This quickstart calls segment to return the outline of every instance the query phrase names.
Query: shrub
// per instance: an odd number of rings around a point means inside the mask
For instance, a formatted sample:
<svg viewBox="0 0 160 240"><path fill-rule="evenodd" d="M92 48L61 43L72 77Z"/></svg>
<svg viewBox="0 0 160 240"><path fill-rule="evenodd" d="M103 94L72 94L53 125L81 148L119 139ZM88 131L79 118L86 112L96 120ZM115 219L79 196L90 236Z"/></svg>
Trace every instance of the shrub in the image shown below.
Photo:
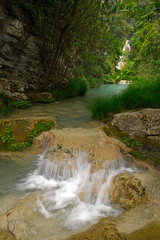
<svg viewBox="0 0 160 240"><path fill-rule="evenodd" d="M82 77L77 77L70 81L66 89L56 88L54 90L53 88L51 92L53 97L57 99L57 100L67 98L73 97L80 96L84 95L87 91L89 87L88 82Z"/></svg>
<svg viewBox="0 0 160 240"><path fill-rule="evenodd" d="M0 92L0 97L3 101L6 106L8 107L10 102L10 100L8 96L5 96L7 95L3 92Z"/></svg>
<svg viewBox="0 0 160 240"><path fill-rule="evenodd" d="M76 78L75 78L69 82L67 89L66 89L68 97L80 96L85 95L85 94L87 91L89 87L88 82L82 77L78 77Z"/></svg>
<svg viewBox="0 0 160 240"><path fill-rule="evenodd" d="M6 95L4 92L0 92L0 99L2 99L2 103L0 107L0 115L5 116L12 112L12 108L10 100Z"/></svg>
<svg viewBox="0 0 160 240"><path fill-rule="evenodd" d="M12 104L13 107L17 109L24 109L30 107L31 105L30 101L13 101Z"/></svg>
<svg viewBox="0 0 160 240"><path fill-rule="evenodd" d="M65 98L67 98L67 94L66 90L62 89L57 87L57 88L52 89L51 93L54 99L55 98L57 100L61 100Z"/></svg>

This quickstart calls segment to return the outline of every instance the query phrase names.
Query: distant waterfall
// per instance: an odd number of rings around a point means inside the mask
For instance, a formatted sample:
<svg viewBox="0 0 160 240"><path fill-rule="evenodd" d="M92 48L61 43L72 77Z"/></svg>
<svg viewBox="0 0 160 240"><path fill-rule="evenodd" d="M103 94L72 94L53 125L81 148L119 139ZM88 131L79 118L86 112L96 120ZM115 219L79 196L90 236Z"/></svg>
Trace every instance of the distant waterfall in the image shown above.
<svg viewBox="0 0 160 240"><path fill-rule="evenodd" d="M124 67L125 63L125 61L126 57L123 55L121 55L118 63L116 67L116 68L120 70ZM125 53L125 52L129 52L131 49L129 42L129 40L126 40L125 45L123 48L122 52Z"/></svg>

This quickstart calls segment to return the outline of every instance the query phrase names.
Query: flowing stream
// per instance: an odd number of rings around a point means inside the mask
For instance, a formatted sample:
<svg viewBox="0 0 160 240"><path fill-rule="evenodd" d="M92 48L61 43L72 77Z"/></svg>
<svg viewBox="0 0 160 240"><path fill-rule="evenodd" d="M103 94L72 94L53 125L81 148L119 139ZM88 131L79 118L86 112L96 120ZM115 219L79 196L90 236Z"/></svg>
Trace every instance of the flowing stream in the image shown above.
<svg viewBox="0 0 160 240"><path fill-rule="evenodd" d="M122 211L121 207L110 205L109 196L109 192L112 181L115 176L121 173L132 172L135 170L127 166L124 159L118 160L106 161L101 168L96 171L92 172L92 165L89 156L89 152L80 150L75 152L69 157L67 157L61 161L53 156L52 162L46 157L46 148L41 155L30 158L29 157L24 160L8 160L0 158L0 215L10 208L20 199L19 209L25 208L24 212L31 212L29 217L24 218L27 223L27 228L30 235L25 238L38 240L47 239L62 239L84 229L97 222L100 218L108 216L118 216ZM116 94L127 87L123 85L105 85L97 90L90 90L88 94L84 97L66 100L58 103L34 106L28 110L17 110L13 117L19 116L24 117L33 116L31 117L46 116L52 116L56 117L59 127L86 127L91 120L91 115L87 107L90 102L97 96L105 96L107 91L109 96ZM27 196L30 202L34 202L33 206L27 205L26 202Z"/></svg>
<svg viewBox="0 0 160 240"><path fill-rule="evenodd" d="M122 91L127 88L127 84L122 85L120 84L113 84L111 85L103 85L99 88L97 89L93 89L89 90L85 96L72 98L70 99L66 99L62 101L50 104L38 104L29 108L29 109L20 110L16 109L12 115L12 118L22 117L27 118L25 117L38 118L43 118L48 117L55 118L58 124L58 128L63 128L68 127L66 128L72 127L70 128L79 127L94 127L96 122L92 121L92 116L91 112L88 108L88 107L95 98L102 97L110 97L115 94L119 94Z"/></svg>

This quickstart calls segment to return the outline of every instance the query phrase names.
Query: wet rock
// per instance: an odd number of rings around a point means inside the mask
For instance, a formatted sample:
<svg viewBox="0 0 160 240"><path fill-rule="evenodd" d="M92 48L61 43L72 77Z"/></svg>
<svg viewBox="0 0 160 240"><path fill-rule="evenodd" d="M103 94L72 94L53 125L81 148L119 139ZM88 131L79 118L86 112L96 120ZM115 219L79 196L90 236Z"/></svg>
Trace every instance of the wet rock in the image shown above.
<svg viewBox="0 0 160 240"><path fill-rule="evenodd" d="M48 92L41 92L39 93L28 93L27 96L29 100L33 101L37 101L43 99L49 100L52 99L52 94Z"/></svg>
<svg viewBox="0 0 160 240"><path fill-rule="evenodd" d="M110 194L111 198L111 202L115 203L119 203L123 208L128 209L133 208L142 203L145 203L149 201L149 195L145 188L144 186L143 188L141 181L133 176L134 175L130 174L126 173L128 174L121 174L115 177L115 178L112 185Z"/></svg>
<svg viewBox="0 0 160 240"><path fill-rule="evenodd" d="M117 114L115 115L112 121L112 125L116 126L118 129L127 134L131 136L140 136L142 137L147 136L152 136L159 137L160 140L160 109L142 109L142 110L134 112L130 112Z"/></svg>
<svg viewBox="0 0 160 240"><path fill-rule="evenodd" d="M128 237L128 240L135 240L140 239L147 240L151 239L149 240L156 240L160 239L160 222L154 221L143 228L130 234Z"/></svg>
<svg viewBox="0 0 160 240"><path fill-rule="evenodd" d="M101 128L88 129L80 128L66 128L62 129L54 129L47 132L42 133L39 137L35 139L35 144L34 146L37 151L42 151L43 141L43 139L50 140L50 144L48 150L49 152L54 150L53 147L54 146L58 145L63 146L63 149L72 149L73 152L78 152L80 148L80 150L89 152L90 156L90 160L94 163L93 171L98 169L102 167L106 160L121 160L123 157L121 153L121 152L125 152L125 154L128 150L128 148L124 144L117 140L109 137L101 130ZM62 154L63 156L63 152L62 150Z"/></svg>
<svg viewBox="0 0 160 240"><path fill-rule="evenodd" d="M124 234L120 234L116 228L113 220L111 219L102 219L99 223L94 225L86 231L82 233L77 234L67 239L68 240L106 240L104 239L111 240L127 240L127 238Z"/></svg>

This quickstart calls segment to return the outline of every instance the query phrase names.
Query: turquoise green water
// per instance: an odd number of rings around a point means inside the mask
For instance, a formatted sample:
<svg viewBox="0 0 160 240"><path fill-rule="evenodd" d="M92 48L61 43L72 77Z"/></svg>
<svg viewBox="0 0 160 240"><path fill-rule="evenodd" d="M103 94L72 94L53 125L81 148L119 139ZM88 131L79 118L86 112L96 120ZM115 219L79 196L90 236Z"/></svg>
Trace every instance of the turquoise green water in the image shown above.
<svg viewBox="0 0 160 240"><path fill-rule="evenodd" d="M122 90L126 89L128 85L114 84L110 85L103 85L98 89L93 89L89 90L86 96L68 99L50 104L38 104L33 106L28 109L22 110L15 110L11 117L14 118L20 117L24 118L28 117L35 118L47 118L45 117L51 118L55 118L58 126L58 128L62 128L66 127L68 128L73 127L71 128L80 127L91 127L95 126L96 122L92 120L92 114L88 107L92 101L96 98L101 97L109 97L115 94L119 94Z"/></svg>

